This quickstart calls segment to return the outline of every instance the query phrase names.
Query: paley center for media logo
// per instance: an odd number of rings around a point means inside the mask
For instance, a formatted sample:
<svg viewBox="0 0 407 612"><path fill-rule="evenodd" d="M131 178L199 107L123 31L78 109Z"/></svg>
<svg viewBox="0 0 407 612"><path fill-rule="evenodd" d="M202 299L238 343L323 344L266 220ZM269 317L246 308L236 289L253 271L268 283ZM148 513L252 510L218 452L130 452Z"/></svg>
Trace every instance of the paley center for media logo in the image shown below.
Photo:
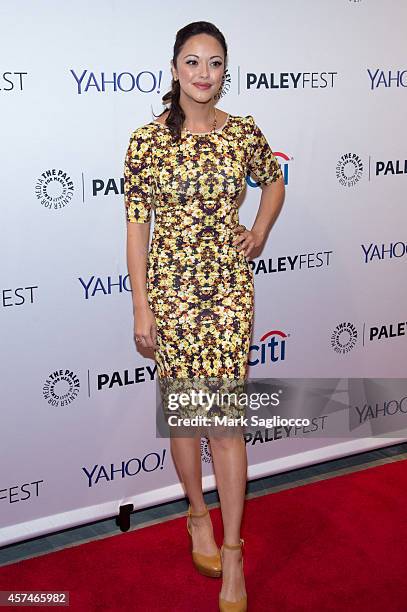
<svg viewBox="0 0 407 612"><path fill-rule="evenodd" d="M35 185L35 197L39 200L41 205L50 210L58 210L64 208L72 200L74 193L74 184L72 179L69 174L65 170L58 168L51 168L41 173Z"/></svg>
<svg viewBox="0 0 407 612"><path fill-rule="evenodd" d="M80 390L80 381L78 375L70 369L60 369L49 373L43 385L43 395L48 404L54 407L64 407L70 405L78 397Z"/></svg>
<svg viewBox="0 0 407 612"><path fill-rule="evenodd" d="M155 364L122 369L98 371L93 372L88 368L86 377L87 381L87 397L91 398L94 393L111 391L115 389L133 388L137 385L154 381L157 374L157 365ZM79 395L81 388L81 384L79 375L71 369L58 369L49 373L46 377L42 387L43 397L50 406L57 407L66 407L73 403Z"/></svg>
<svg viewBox="0 0 407 612"><path fill-rule="evenodd" d="M338 181L342 186L350 188L354 187L366 175L369 182L375 179L389 179L389 177L403 176L407 175L407 159L396 159L388 158L374 159L369 154L366 163L364 163L361 156L355 152L347 152L342 155L337 162L336 167L336 177Z"/></svg>
<svg viewBox="0 0 407 612"><path fill-rule="evenodd" d="M348 353L355 347L358 337L358 333L356 327L353 323L348 321L339 323L333 331L331 335L331 346L336 353L343 355Z"/></svg>
<svg viewBox="0 0 407 612"><path fill-rule="evenodd" d="M363 175L364 166L361 158L358 154L349 152L342 155L338 161L336 167L336 176L340 184L345 187L353 187L359 182Z"/></svg>
<svg viewBox="0 0 407 612"><path fill-rule="evenodd" d="M387 341L407 336L407 321L403 320L402 321L382 322L368 325L365 321L361 326L362 332L358 332L357 326L353 323L349 321L343 321L337 325L331 334L331 346L336 353L342 355L348 354L356 345L360 337L362 346L366 348L370 344L382 341Z"/></svg>

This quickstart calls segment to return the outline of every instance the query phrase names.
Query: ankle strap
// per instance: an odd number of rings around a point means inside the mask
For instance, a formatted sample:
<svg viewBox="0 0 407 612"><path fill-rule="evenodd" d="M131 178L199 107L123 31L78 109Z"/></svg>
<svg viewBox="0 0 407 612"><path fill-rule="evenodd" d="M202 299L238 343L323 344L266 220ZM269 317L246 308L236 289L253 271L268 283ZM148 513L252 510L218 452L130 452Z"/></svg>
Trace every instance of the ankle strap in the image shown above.
<svg viewBox="0 0 407 612"><path fill-rule="evenodd" d="M192 513L191 510L191 505L189 505L188 512L189 513L187 513L189 517L193 517L196 518L205 516L209 511L207 506L205 504L205 508L206 508L203 512L199 513Z"/></svg>
<svg viewBox="0 0 407 612"><path fill-rule="evenodd" d="M244 541L241 537L240 539L240 543L236 545L231 545L224 543L223 542L223 547L227 549L233 550L237 550L241 548L244 544Z"/></svg>

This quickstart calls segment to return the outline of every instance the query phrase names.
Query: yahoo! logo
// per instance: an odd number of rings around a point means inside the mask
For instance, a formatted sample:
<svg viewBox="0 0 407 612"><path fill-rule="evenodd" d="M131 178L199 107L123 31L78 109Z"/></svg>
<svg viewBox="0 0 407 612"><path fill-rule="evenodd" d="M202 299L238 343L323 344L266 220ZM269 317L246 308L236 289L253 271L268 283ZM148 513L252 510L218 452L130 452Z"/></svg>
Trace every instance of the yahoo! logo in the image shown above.
<svg viewBox="0 0 407 612"><path fill-rule="evenodd" d="M260 364L262 365L266 363L272 363L285 360L286 339L290 335L278 330L272 330L261 336L259 344L251 345L249 352L249 358L248 362L249 366L255 366Z"/></svg>
<svg viewBox="0 0 407 612"><path fill-rule="evenodd" d="M282 163L279 164L283 174L285 185L289 184L288 183L289 177L289 167L288 162L293 160L293 157L290 158L287 154L281 152L273 151L274 156L279 160L282 160ZM246 179L247 183L250 187L259 187L261 184L255 181L248 174Z"/></svg>
<svg viewBox="0 0 407 612"><path fill-rule="evenodd" d="M107 464L96 464L90 467L83 466L82 469L87 478L87 483L89 488L99 484L104 484L126 478L153 472L157 470L163 470L165 466L166 448L158 452L151 452L141 457L134 457L124 460L117 464L113 463Z"/></svg>
<svg viewBox="0 0 407 612"><path fill-rule="evenodd" d="M101 277L91 276L88 280L78 276L78 279L84 290L84 296L87 300L101 292L104 295L109 295L126 292L130 292L131 288L129 274L123 275L119 274L117 278L110 277L110 275L103 279ZM117 290L112 288L117 287Z"/></svg>
<svg viewBox="0 0 407 612"><path fill-rule="evenodd" d="M370 89L372 90L376 89L380 87L384 88L399 87L407 87L407 70L398 70L394 71L390 70L386 71L378 69L374 71L367 69L368 74L370 81Z"/></svg>
<svg viewBox="0 0 407 612"><path fill-rule="evenodd" d="M122 92L126 93L136 91L143 93L150 93L156 90L159 94L163 73L160 69L157 74L153 72L145 70L141 71L136 74L129 72L94 72L85 69L77 73L72 69L70 71L75 81L78 95L92 91L98 93L115 92L113 93Z"/></svg>
<svg viewBox="0 0 407 612"><path fill-rule="evenodd" d="M405 257L407 254L407 244L403 241L399 241L397 242L391 242L387 244L383 243L379 244L371 243L368 245L361 245L363 251L364 261L365 264L375 261L396 258Z"/></svg>

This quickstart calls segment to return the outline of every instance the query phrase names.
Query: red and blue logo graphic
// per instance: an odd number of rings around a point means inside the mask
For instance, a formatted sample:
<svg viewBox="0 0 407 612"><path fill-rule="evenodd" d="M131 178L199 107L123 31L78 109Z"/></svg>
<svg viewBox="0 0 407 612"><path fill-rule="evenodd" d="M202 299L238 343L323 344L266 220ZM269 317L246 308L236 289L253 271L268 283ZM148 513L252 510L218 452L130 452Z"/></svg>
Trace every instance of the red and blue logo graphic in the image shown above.
<svg viewBox="0 0 407 612"><path fill-rule="evenodd" d="M284 361L286 352L286 340L290 335L280 330L271 330L263 335L260 339L259 344L254 344L250 346L248 363L251 367L259 365L270 364L280 361Z"/></svg>

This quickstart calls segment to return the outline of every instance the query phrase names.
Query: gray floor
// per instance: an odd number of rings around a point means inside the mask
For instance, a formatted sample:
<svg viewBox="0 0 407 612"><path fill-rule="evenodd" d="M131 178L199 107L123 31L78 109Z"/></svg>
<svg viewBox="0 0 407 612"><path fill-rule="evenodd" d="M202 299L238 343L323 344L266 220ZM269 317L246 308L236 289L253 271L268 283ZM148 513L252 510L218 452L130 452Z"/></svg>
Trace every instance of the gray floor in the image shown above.
<svg viewBox="0 0 407 612"><path fill-rule="evenodd" d="M249 481L247 485L247 498L278 492L283 489L291 488L315 481L324 479L378 465L407 458L407 442L316 464L267 477ZM119 532L115 517L68 529L52 534L31 539L4 547L0 551L0 567L22 560L45 554L57 550L102 538ZM184 499L133 512L131 516L130 530L138 529L171 518L185 514L187 507L187 500ZM217 506L219 502L216 490L205 494L206 503L211 507Z"/></svg>

